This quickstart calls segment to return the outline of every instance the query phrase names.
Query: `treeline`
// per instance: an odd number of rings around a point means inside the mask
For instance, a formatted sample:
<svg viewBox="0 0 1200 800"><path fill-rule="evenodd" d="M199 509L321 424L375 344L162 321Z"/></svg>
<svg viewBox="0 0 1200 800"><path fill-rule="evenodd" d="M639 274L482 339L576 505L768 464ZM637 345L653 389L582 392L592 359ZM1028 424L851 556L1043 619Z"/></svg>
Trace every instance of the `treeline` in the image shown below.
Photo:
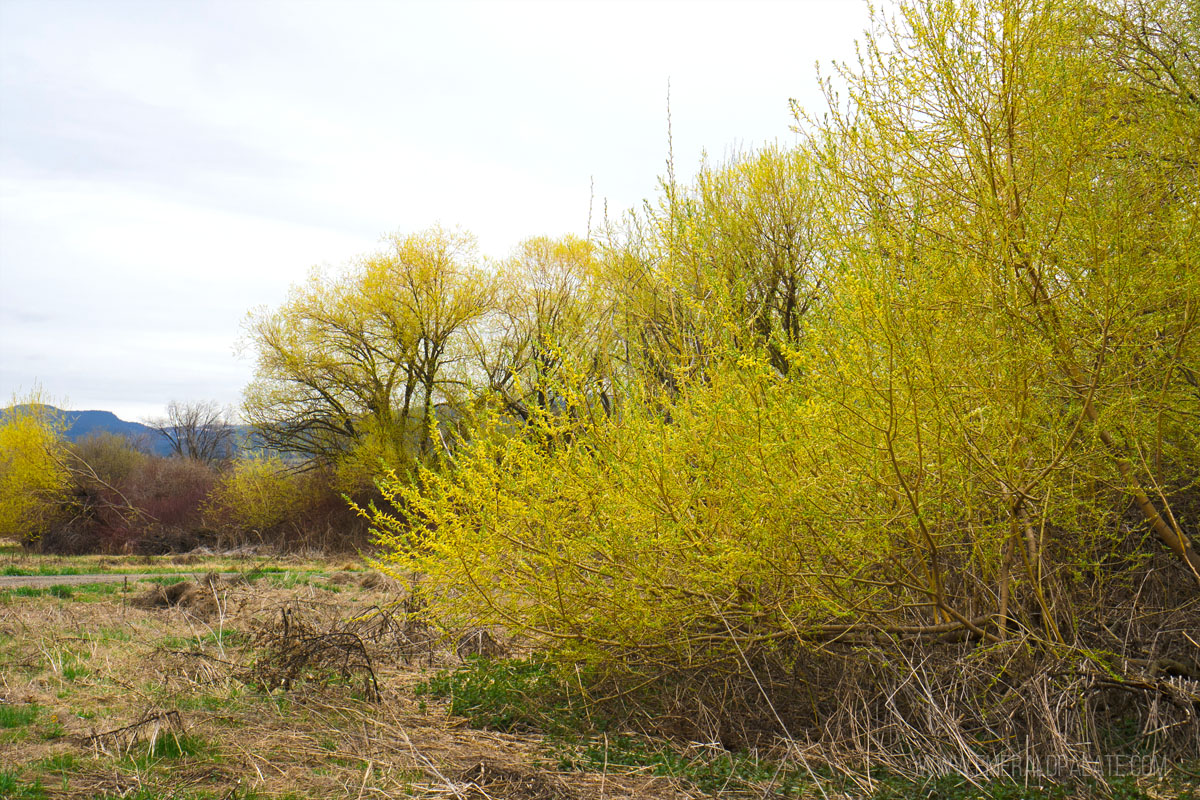
<svg viewBox="0 0 1200 800"><path fill-rule="evenodd" d="M259 546L285 550L352 550L367 544L367 524L346 505L344 491L355 492L359 487L337 487L332 474L318 463L302 463L238 445L235 428L215 403L170 403L168 417L153 422L170 447L171 457L158 456L150 441L107 432L92 432L72 442L66 437L67 417L35 394L32 402L10 406L0 423L0 533L44 552L65 554L128 553L147 555L188 552L201 548L224 551Z"/></svg>

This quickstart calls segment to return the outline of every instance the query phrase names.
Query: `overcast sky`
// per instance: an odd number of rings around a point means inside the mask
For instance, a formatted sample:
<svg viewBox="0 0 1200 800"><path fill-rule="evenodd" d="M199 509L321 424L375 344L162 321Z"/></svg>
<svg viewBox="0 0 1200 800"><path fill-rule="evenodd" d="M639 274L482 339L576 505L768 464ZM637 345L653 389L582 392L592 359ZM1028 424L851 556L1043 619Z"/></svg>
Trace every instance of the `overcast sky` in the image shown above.
<svg viewBox="0 0 1200 800"><path fill-rule="evenodd" d="M706 150L713 159L771 141L794 142L788 99L820 109L815 64L850 59L869 17L861 0L793 0L789 2L424 2L345 0L148 0L0 0L0 406L39 383L52 400L67 408L111 410L127 420L162 414L168 400L237 402L254 369L251 355L234 355L242 319L256 305L276 306L314 264L341 264L376 247L384 233L458 224L478 235L483 253L499 258L528 235L585 234L593 179L596 211L617 214L653 196L666 159L668 80L677 175L688 178Z"/></svg>

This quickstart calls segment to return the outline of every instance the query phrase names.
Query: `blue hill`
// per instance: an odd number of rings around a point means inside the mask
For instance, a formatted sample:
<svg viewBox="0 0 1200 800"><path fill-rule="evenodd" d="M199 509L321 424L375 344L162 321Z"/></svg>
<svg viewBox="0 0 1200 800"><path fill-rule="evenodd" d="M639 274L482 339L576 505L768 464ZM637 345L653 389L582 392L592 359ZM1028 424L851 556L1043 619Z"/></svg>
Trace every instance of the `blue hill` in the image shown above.
<svg viewBox="0 0 1200 800"><path fill-rule="evenodd" d="M93 433L109 433L126 437L141 449L156 455L166 456L170 454L170 449L166 439L153 428L141 423L122 420L112 412L100 410L64 410L48 405L45 409L61 420L65 426L64 435L69 441L76 441ZM4 418L12 409L0 410L0 419ZM27 406L17 406L16 409L23 409Z"/></svg>

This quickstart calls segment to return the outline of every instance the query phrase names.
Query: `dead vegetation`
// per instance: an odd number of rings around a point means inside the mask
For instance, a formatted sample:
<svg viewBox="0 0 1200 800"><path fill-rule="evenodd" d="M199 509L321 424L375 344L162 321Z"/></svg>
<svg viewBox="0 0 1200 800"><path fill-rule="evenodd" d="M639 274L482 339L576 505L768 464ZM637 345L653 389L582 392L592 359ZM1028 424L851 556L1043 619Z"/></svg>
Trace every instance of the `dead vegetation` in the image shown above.
<svg viewBox="0 0 1200 800"><path fill-rule="evenodd" d="M1156 660L1053 673L1019 638L987 649L963 640L932 650L922 642L894 642L863 659L866 644L828 644L784 674L762 659L752 662L761 685L733 685L719 670L647 698L627 697L642 708L619 723L640 736L611 733L574 744L547 738L537 724L475 730L425 687L434 671L477 665L483 675L499 674L524 647L488 628L439 629L391 579L365 580L348 565L319 574L245 572L233 580L211 573L167 585L145 583L72 589L69 595L0 593L0 706L27 710L28 725L0 730L0 770L54 798L249 798L402 797L513 800L727 797L924 797L925 793L882 795L878 779L848 766L865 762L903 776L920 768L933 780L957 757L965 774L1004 776L1026 768L1015 750L1003 759L986 761L972 745L986 729L1001 741L1019 729L1037 729L1046 740L1036 745L1070 759L1070 780L1083 780L1112 766L1078 743L1096 740L1083 735L1124 719L1148 720L1147 726L1118 732L1134 741L1154 742L1158 752L1186 756L1194 742L1200 699L1194 679L1172 672L1189 637L1189 614L1137 620L1122 609L1094 622L1131 641L1154 628ZM741 782L706 775L706 789L678 768L688 759L700 766L761 757L766 765ZM540 702L535 681L514 702L530 706ZM667 763L654 753L667 746L682 755ZM1089 797L1086 783L1068 793L1038 796ZM771 738L764 732L782 724L791 737ZM1152 790L1131 797L1176 796Z"/></svg>
<svg viewBox="0 0 1200 800"><path fill-rule="evenodd" d="M530 800L580 798L679 798L699 796L683 783L634 768L562 773L548 759L541 737L469 729L436 701L417 699L411 689L429 667L456 666L459 639L493 641L491 633L435 631L403 604L390 580L373 589L360 586L360 575L337 573L286 587L268 578L238 583L212 576L163 586L119 587L93 597L78 588L74 597L6 595L0 602L0 705L30 709L34 720L24 727L0 730L1 770L54 798L416 797Z"/></svg>

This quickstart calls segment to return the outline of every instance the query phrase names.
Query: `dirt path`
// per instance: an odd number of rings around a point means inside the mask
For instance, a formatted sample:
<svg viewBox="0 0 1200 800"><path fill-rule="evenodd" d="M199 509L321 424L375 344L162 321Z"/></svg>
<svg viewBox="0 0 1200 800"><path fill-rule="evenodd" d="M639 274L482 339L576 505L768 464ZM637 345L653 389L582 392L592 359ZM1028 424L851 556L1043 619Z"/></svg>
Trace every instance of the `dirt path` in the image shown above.
<svg viewBox="0 0 1200 800"><path fill-rule="evenodd" d="M87 584L119 582L126 580L133 582L168 577L177 577L187 579L198 580L204 576L200 573L190 573L180 572L160 573L106 573L16 576L0 576L0 590L9 588L28 587L44 588L57 585L83 585ZM243 573L232 572L218 573L220 577L226 579L237 577Z"/></svg>

